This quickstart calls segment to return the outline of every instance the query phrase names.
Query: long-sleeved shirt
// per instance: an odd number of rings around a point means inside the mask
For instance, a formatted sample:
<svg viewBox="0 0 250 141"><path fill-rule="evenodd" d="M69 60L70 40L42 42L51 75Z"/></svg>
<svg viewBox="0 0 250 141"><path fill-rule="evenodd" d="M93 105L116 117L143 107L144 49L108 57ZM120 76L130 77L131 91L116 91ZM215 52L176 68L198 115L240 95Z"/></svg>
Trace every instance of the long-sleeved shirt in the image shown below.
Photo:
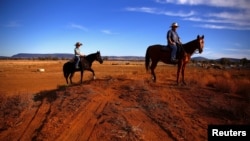
<svg viewBox="0 0 250 141"><path fill-rule="evenodd" d="M179 38L180 40L178 33L176 31L170 30L169 30L167 34L167 38L169 46L171 44L169 40L171 40L171 41L175 46L177 42L178 44L179 42Z"/></svg>
<svg viewBox="0 0 250 141"><path fill-rule="evenodd" d="M77 48L74 49L75 55L76 56L81 56L80 48L75 47Z"/></svg>

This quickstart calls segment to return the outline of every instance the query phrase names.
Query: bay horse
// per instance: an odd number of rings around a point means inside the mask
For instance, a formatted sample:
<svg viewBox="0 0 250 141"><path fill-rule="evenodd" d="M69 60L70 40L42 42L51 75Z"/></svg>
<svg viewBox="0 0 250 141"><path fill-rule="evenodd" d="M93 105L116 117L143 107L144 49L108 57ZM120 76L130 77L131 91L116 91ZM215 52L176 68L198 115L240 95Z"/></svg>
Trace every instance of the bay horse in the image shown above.
<svg viewBox="0 0 250 141"><path fill-rule="evenodd" d="M98 51L95 53L90 54L85 57L82 57L80 58L79 69L76 69L75 66L75 59L71 60L67 62L63 65L63 70L64 76L66 80L66 81L68 85L68 77L70 80L71 85L72 83L72 78L75 72L80 71L81 73L81 84L82 82L83 72L86 70L91 71L93 75L94 80L95 78L95 73L93 69L90 67L92 67L92 63L95 61L97 61L101 64L103 63L103 59L102 59L100 51Z"/></svg>
<svg viewBox="0 0 250 141"><path fill-rule="evenodd" d="M186 84L184 78L184 74L186 65L191 59L191 57L196 50L198 49L200 54L202 53L204 45L204 35L200 36L199 34L197 37L197 38L181 46L180 53L178 53L177 57L179 61L177 62L178 66L177 73L177 78L176 80L178 86L179 82L179 75L181 70L182 76L182 80L183 84ZM167 64L172 64L170 59L171 57L171 50L170 48L163 45L155 44L157 45L152 45L147 48L145 58L145 65L147 72L149 68L150 59L152 62L150 66L152 78L155 83L156 81L156 76L154 70L156 67L158 62L161 61Z"/></svg>

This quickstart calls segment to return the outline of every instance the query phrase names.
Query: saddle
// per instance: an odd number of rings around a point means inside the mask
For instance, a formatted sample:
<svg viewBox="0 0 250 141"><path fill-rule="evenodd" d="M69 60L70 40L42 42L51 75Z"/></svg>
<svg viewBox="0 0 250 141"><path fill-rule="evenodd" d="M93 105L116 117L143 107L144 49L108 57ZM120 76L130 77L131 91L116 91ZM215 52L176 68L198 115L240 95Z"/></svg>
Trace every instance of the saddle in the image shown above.
<svg viewBox="0 0 250 141"><path fill-rule="evenodd" d="M90 66L89 67L89 62L84 58L86 57L81 57L79 64L79 67L82 67L80 66L82 63L83 60L84 68L89 68ZM74 57L70 60L68 61L74 64L76 64L77 59L75 58L77 57Z"/></svg>
<svg viewBox="0 0 250 141"><path fill-rule="evenodd" d="M168 45L164 46L162 44L161 50L164 51L171 51L172 50Z"/></svg>
<svg viewBox="0 0 250 141"><path fill-rule="evenodd" d="M182 45L178 44L177 45L176 58L179 58L181 54L181 51L183 51L183 49ZM172 50L168 45L164 46L162 45L161 51L162 50L164 52L172 52Z"/></svg>

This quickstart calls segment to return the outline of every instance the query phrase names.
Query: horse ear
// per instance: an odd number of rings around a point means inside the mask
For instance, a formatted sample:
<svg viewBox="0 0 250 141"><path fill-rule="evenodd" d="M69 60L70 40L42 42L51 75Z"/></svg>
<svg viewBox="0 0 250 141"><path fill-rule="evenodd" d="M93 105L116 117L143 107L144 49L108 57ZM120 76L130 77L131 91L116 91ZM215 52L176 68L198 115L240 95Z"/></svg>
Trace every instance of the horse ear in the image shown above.
<svg viewBox="0 0 250 141"><path fill-rule="evenodd" d="M200 35L197 35L197 39L201 38L200 37Z"/></svg>
<svg viewBox="0 0 250 141"><path fill-rule="evenodd" d="M204 39L204 35L203 34L201 38Z"/></svg>

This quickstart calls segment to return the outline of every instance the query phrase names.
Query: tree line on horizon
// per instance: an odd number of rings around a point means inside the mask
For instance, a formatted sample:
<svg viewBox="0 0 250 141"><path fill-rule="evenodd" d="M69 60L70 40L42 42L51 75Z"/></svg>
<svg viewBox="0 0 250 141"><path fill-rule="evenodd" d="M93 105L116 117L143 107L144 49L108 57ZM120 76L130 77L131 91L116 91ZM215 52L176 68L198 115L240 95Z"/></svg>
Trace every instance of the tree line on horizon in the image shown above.
<svg viewBox="0 0 250 141"><path fill-rule="evenodd" d="M238 59L223 58L219 59L215 59L217 60L211 59L200 60L198 59L191 59L191 62L194 63L202 63L209 64L207 63L213 64L230 65L235 65L239 64L243 66L250 64L250 60L249 60L246 58ZM60 60L69 60L73 58L65 57L49 56L46 56L42 57L0 57L0 60L55 60L53 61ZM120 61L122 60L116 59L114 59L114 57L109 58L108 56L104 56L103 59L104 60L108 60L113 61L118 60L116 61ZM132 60L134 59L129 59L129 61L139 61L138 59ZM123 58L123 60L127 60L125 59ZM140 61L142 61L141 59Z"/></svg>

